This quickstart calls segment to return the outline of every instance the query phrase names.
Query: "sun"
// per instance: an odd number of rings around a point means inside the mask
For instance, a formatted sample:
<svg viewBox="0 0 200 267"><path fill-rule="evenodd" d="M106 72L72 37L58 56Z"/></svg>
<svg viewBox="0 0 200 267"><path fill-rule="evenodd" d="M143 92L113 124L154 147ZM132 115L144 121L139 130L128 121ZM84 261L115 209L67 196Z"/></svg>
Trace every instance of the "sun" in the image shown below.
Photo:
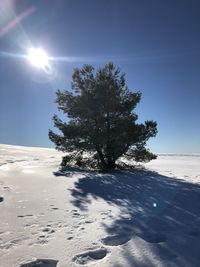
<svg viewBox="0 0 200 267"><path fill-rule="evenodd" d="M43 69L49 65L48 62L48 56L46 52L41 48L31 48L28 51L28 53L27 57L30 63L37 68Z"/></svg>

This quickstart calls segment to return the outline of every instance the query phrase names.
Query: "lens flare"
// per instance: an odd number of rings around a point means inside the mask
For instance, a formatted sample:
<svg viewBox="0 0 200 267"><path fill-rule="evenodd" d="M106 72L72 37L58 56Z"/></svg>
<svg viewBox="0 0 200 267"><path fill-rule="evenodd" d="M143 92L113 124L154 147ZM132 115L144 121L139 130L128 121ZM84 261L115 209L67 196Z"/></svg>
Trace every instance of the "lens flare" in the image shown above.
<svg viewBox="0 0 200 267"><path fill-rule="evenodd" d="M27 57L30 63L37 68L44 69L48 68L49 62L47 53L42 49L40 48L30 48L28 52L28 56Z"/></svg>

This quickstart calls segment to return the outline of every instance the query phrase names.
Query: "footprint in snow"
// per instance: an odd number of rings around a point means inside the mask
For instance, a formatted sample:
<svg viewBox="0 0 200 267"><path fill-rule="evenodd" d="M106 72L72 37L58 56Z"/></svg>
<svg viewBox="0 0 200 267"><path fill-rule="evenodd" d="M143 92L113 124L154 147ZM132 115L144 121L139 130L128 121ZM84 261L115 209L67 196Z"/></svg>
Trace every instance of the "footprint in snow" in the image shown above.
<svg viewBox="0 0 200 267"><path fill-rule="evenodd" d="M84 220L86 221L83 223L88 224L95 222L92 220Z"/></svg>
<svg viewBox="0 0 200 267"><path fill-rule="evenodd" d="M131 239L130 235L127 235L126 233L122 233L120 234L108 236L104 238L101 240L104 245L111 246L118 246L126 243Z"/></svg>
<svg viewBox="0 0 200 267"><path fill-rule="evenodd" d="M48 234L52 234L55 233L55 230L52 229L48 227L46 228L45 228L41 231L48 233Z"/></svg>
<svg viewBox="0 0 200 267"><path fill-rule="evenodd" d="M16 216L19 218L30 217L34 216L32 214L28 214L26 215L20 215Z"/></svg>
<svg viewBox="0 0 200 267"><path fill-rule="evenodd" d="M76 264L85 265L102 259L107 255L108 251L106 248L97 248L99 249L90 250L77 255L72 259Z"/></svg>
<svg viewBox="0 0 200 267"><path fill-rule="evenodd" d="M72 217L80 217L81 216L78 212L74 212L72 215Z"/></svg>
<svg viewBox="0 0 200 267"><path fill-rule="evenodd" d="M39 238L38 236L38 239L36 243L36 244L43 245L49 244L48 243L49 241L44 237L40 236ZM31 243L30 245L35 245L35 243ZM33 266L35 266L34 264ZM36 266L38 266L37 264Z"/></svg>
<svg viewBox="0 0 200 267"><path fill-rule="evenodd" d="M146 231L138 235L141 238L147 242L152 243L161 243L166 242L167 239L165 235L161 233L151 232L146 232Z"/></svg>
<svg viewBox="0 0 200 267"><path fill-rule="evenodd" d="M56 267L58 262L57 260L47 259L37 259L36 261L28 262L30 263L21 264L20 267Z"/></svg>
<svg viewBox="0 0 200 267"><path fill-rule="evenodd" d="M82 215L77 211L79 210L72 210L71 213L72 213L72 217L80 217Z"/></svg>
<svg viewBox="0 0 200 267"><path fill-rule="evenodd" d="M8 186L5 186L3 187L4 191L10 192L11 190L12 189Z"/></svg>
<svg viewBox="0 0 200 267"><path fill-rule="evenodd" d="M11 160L7 160L7 163L15 163L15 161Z"/></svg>

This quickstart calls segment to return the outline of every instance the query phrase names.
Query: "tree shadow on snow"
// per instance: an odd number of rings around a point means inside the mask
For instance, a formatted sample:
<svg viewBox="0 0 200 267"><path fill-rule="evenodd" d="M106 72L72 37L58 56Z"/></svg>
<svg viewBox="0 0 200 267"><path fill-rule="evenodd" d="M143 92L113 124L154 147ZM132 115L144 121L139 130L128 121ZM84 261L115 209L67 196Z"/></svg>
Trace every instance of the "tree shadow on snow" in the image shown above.
<svg viewBox="0 0 200 267"><path fill-rule="evenodd" d="M144 169L138 170L131 171L117 172L109 174L102 174L85 172L84 177L76 181L74 189L70 189L73 199L73 204L81 210L87 210L87 205L94 199L101 199L112 205L116 206L120 209L120 213L118 217L113 219L111 224L102 222L104 228L108 234L100 241L106 246L120 246L125 244L121 257L123 257L123 266L116 262L111 265L116 267L129 266L145 267L162 266L185 266L189 267L200 266L200 185L186 182L182 180L161 175L155 172L148 171Z"/></svg>

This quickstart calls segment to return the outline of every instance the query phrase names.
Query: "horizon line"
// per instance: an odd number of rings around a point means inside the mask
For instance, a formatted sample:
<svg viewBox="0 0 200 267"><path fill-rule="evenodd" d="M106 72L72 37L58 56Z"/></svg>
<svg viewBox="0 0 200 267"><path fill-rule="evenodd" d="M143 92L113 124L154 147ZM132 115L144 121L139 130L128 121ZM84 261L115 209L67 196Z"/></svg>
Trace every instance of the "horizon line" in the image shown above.
<svg viewBox="0 0 200 267"><path fill-rule="evenodd" d="M165 155L165 156L170 155L183 155L181 156L188 155L200 155L200 152L152 152L155 154L160 156ZM63 152L58 150L57 151L54 147L42 146L36 146L26 145L16 144L4 143L0 143L0 147L1 145L10 146L21 147L30 148L34 148L49 149L54 150L59 152ZM65 153L64 151L63 153Z"/></svg>

